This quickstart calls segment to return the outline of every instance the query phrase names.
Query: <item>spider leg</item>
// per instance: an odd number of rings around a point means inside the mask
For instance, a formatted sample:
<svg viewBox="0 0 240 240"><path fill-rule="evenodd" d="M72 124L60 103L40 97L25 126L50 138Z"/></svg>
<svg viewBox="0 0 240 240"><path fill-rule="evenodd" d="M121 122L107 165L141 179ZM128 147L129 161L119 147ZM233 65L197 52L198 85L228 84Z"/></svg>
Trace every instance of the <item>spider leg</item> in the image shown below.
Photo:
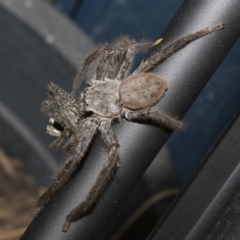
<svg viewBox="0 0 240 240"><path fill-rule="evenodd" d="M189 34L169 43L165 46L161 48L161 50L151 56L142 64L136 69L132 75L135 75L141 72L146 72L151 70L178 51L183 48L191 42L206 35L218 30L220 30L224 28L224 24L220 23L210 27L205 28L201 30L191 34Z"/></svg>
<svg viewBox="0 0 240 240"><path fill-rule="evenodd" d="M131 40L127 37L120 37L113 43L111 47L109 45L109 49L106 49L104 54L102 58L100 60L98 65L96 69L96 72L93 78L93 79L98 80L104 80L105 78L106 77L114 80L120 67L123 59L126 53L127 48L132 44L132 40Z"/></svg>
<svg viewBox="0 0 240 240"><path fill-rule="evenodd" d="M64 129L64 130L59 137L58 137L50 144L49 148L52 152L53 151L63 143L65 139L69 138L70 134L68 130L69 129Z"/></svg>
<svg viewBox="0 0 240 240"><path fill-rule="evenodd" d="M47 127L47 133L53 136L57 136L57 138L51 143L49 147L51 151L55 150L58 147L63 143L65 139L69 138L72 135L66 125L62 126L61 125L62 119L62 115L60 118L58 113L61 110L54 101L45 100L42 104L42 112L48 116L50 118ZM63 149L69 149L72 144L70 142L71 137L68 142L65 145L69 147L65 147L64 145ZM54 114L49 110L54 108L55 114ZM56 125L57 123L57 127Z"/></svg>
<svg viewBox="0 0 240 240"><path fill-rule="evenodd" d="M77 93L81 84L81 83L85 77L87 71L92 62L93 62L99 58L101 57L102 61L103 60L106 54L106 52L110 51L111 47L107 44L101 44L103 45L99 45L97 49L92 52L85 60L83 64L79 70L77 75L76 76L73 81L73 87L71 94L72 96L76 96Z"/></svg>
<svg viewBox="0 0 240 240"><path fill-rule="evenodd" d="M42 102L41 107L41 111L42 113L50 118L54 117L53 116L53 114L49 111L50 107L51 109L53 105L53 101L50 100L46 100Z"/></svg>
<svg viewBox="0 0 240 240"><path fill-rule="evenodd" d="M112 179L118 164L118 152L119 146L116 135L110 126L110 122L105 121L101 123L100 128L101 135L105 143L109 150L108 158L107 162L102 169L95 183L85 200L72 210L67 216L63 226L63 231L66 232L70 226L71 222L77 221L80 218L84 216L89 213L98 201L102 195L108 185Z"/></svg>
<svg viewBox="0 0 240 240"><path fill-rule="evenodd" d="M177 129L181 129L183 127L183 123L179 120L172 116L164 112L157 109L158 108L150 107L152 108L147 108L134 111L130 110L127 110L123 111L122 115L127 119L131 121L151 121L166 128L173 130Z"/></svg>
<svg viewBox="0 0 240 240"><path fill-rule="evenodd" d="M64 152L65 151L69 151L72 146L74 146L74 144L76 141L76 137L72 135L71 135L68 140L63 147Z"/></svg>
<svg viewBox="0 0 240 240"><path fill-rule="evenodd" d="M36 214L50 201L71 178L78 168L89 147L92 140L98 128L98 122L96 119L92 119L84 122L82 128L81 135L78 137L78 141L75 147L74 152L74 153L69 156L66 160L61 167L59 172L48 189L46 191L40 198L38 201L37 206L34 212Z"/></svg>
<svg viewBox="0 0 240 240"><path fill-rule="evenodd" d="M106 77L111 79L115 79L121 66L126 54L128 48L133 44L133 40L125 36L124 36L117 38L112 47L113 51L108 67L107 74L106 72Z"/></svg>
<svg viewBox="0 0 240 240"><path fill-rule="evenodd" d="M47 103L43 102L44 103L51 106L50 107L55 111L55 116L59 116L55 120L55 121L59 121L59 123L64 125L65 128L71 130L72 133L76 133L75 129L79 120L81 117L83 113L79 111L78 105L76 99L73 97L68 93L54 84L55 83L50 82L47 87L48 90L51 98L53 99L51 105Z"/></svg>
<svg viewBox="0 0 240 240"><path fill-rule="evenodd" d="M127 77L132 66L133 60L136 54L140 52L142 52L149 49L153 46L153 43L149 42L143 42L141 43L135 43L130 46L127 51L123 60L122 61L119 71L118 71L116 79L121 80L127 78Z"/></svg>
<svg viewBox="0 0 240 240"><path fill-rule="evenodd" d="M104 52L99 60L99 64L97 66L95 73L93 77L93 79L98 80L104 80L105 77L109 66L111 57L113 53L112 48L109 44L108 47L109 48L104 49Z"/></svg>
<svg viewBox="0 0 240 240"><path fill-rule="evenodd" d="M46 100L42 101L41 106L41 112L48 117L50 118L48 119L52 118L56 121L60 122L62 120L60 120L58 112L59 112L59 109L56 103L52 98L54 97L50 96L50 100Z"/></svg>

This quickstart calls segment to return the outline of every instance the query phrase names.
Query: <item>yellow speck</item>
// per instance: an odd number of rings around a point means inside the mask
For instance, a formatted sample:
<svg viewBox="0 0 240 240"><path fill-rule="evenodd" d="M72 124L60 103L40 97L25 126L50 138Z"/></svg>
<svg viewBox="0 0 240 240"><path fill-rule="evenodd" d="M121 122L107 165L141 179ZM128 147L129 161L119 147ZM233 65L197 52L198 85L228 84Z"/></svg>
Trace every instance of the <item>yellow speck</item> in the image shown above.
<svg viewBox="0 0 240 240"><path fill-rule="evenodd" d="M156 40L153 46L157 45L162 42L163 38L160 38Z"/></svg>
<svg viewBox="0 0 240 240"><path fill-rule="evenodd" d="M162 42L163 38L161 38L157 39L154 43L153 46L157 45ZM143 62L140 63L140 67L145 61L145 59L141 61Z"/></svg>

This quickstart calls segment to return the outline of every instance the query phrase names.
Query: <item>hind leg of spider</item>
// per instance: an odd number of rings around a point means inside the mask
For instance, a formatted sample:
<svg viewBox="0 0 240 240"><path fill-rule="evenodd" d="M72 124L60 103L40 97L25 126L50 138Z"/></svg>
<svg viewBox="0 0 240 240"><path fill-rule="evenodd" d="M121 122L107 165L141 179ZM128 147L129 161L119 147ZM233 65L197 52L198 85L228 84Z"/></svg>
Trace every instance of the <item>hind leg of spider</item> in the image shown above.
<svg viewBox="0 0 240 240"><path fill-rule="evenodd" d="M106 76L107 78L114 79L121 65L123 59L129 46L132 44L132 40L127 37L120 37L110 46L109 44L109 49L107 49L102 57L99 61L99 63L96 69L95 75L94 75L93 79L98 80L104 80Z"/></svg>
<svg viewBox="0 0 240 240"><path fill-rule="evenodd" d="M107 75L108 70L111 60L112 56L114 53L114 52L111 45L108 45L108 49L107 47L99 58L99 62L96 68L95 75L94 73L93 79L98 80L104 80Z"/></svg>
<svg viewBox="0 0 240 240"><path fill-rule="evenodd" d="M74 147L74 153L68 157L62 166L59 172L55 178L53 182L46 191L40 198L38 201L37 206L34 212L35 216L60 190L70 179L76 171L81 163L81 162L87 151L94 136L97 131L98 127L98 122L96 122L96 119L92 119L84 122L82 128L82 132L81 136L79 136L77 144Z"/></svg>
<svg viewBox="0 0 240 240"><path fill-rule="evenodd" d="M139 43L134 43L128 48L124 58L121 63L121 65L117 74L116 79L121 80L127 78L131 69L133 61L134 58L137 53L145 51L150 49L153 45L153 43L149 42L141 42Z"/></svg>
<svg viewBox="0 0 240 240"><path fill-rule="evenodd" d="M112 179L118 164L118 153L119 145L115 134L111 128L109 122L102 122L100 127L101 135L106 145L109 150L108 159L106 163L102 169L95 183L85 200L72 210L67 216L63 226L63 231L65 232L69 229L71 222L77 221L79 219L89 213L96 204L101 197L105 190L108 185Z"/></svg>
<svg viewBox="0 0 240 240"><path fill-rule="evenodd" d="M133 44L133 40L128 37L124 36L117 38L113 44L112 45L112 54L109 62L107 68L106 77L111 79L115 79L121 66L124 59L127 51L129 47Z"/></svg>
<svg viewBox="0 0 240 240"><path fill-rule="evenodd" d="M147 72L153 69L158 65L178 51L183 48L190 43L195 40L213 32L216 31L220 30L224 28L224 23L220 23L213 26L205 28L201 30L194 33L189 34L169 43L165 46L159 49L161 50L157 52L151 56L142 64L134 71L133 75L135 75L141 72Z"/></svg>
<svg viewBox="0 0 240 240"><path fill-rule="evenodd" d="M107 44L101 44L103 45L99 45L97 49L86 58L81 68L82 69L79 69L78 73L74 79L73 82L73 89L71 93L71 95L76 96L77 93L82 82L85 77L86 71L87 73L88 68L91 64L93 62L98 59L102 62L108 57L108 52L112 51L111 50L111 46Z"/></svg>
<svg viewBox="0 0 240 240"><path fill-rule="evenodd" d="M171 130L180 129L183 127L183 123L181 121L174 117L161 111L156 108L152 107L153 108L147 108L135 111L127 110L123 112L123 116L127 119L131 121L138 121L143 122L150 121L156 124L164 127Z"/></svg>
<svg viewBox="0 0 240 240"><path fill-rule="evenodd" d="M98 66L96 70L96 75L95 73L94 79L98 79L103 80L105 76L106 77L112 79L122 79L128 75L129 71L131 68L131 64L136 53L149 49L153 44L149 42L138 43L134 43L134 40L131 39L127 37L120 37L113 43L111 47L112 47L111 52L105 52L106 56L103 57Z"/></svg>

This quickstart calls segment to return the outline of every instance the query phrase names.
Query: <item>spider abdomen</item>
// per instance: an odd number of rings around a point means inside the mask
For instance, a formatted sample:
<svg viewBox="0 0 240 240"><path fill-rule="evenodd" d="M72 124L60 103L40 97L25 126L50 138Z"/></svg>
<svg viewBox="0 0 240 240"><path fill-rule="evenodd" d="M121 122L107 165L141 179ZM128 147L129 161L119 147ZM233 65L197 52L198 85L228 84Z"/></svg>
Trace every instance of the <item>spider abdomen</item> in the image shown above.
<svg viewBox="0 0 240 240"><path fill-rule="evenodd" d="M157 75L150 73L141 73L139 74L131 77L123 81L120 87L119 93L120 95L121 101L124 107L135 110L140 109L151 106L157 102L163 95L167 89L167 85L166 81L162 78L157 76Z"/></svg>

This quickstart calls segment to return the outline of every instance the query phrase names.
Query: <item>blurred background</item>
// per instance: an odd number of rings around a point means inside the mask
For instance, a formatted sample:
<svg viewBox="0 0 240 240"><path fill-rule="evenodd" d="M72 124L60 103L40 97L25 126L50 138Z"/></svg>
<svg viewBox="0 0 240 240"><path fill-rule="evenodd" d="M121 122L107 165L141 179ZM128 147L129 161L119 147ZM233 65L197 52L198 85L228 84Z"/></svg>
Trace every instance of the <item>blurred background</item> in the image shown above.
<svg viewBox="0 0 240 240"><path fill-rule="evenodd" d="M79 65L84 59L87 53L93 49L95 45L104 42L111 42L120 35L128 35L137 40L146 39L154 41L159 37L178 9L184 1L163 0L159 1L155 0L104 0L100 1L84 0L20 0L16 1L6 0L0 0L0 52L1 56L0 69L0 143L4 152L0 155L3 182L7 184L2 184L1 195L6 199L13 199L13 195L18 192L26 194L31 203L27 206L18 206L20 216L28 211L28 219L21 224L13 223L13 217L8 211L0 216L0 226L5 234L2 239L18 239L28 222L32 218L31 213L39 195L62 159L63 154L61 150L51 154L47 147L53 139L47 135L45 130L48 119L40 114L40 102L46 98L46 84L51 81L68 91L71 90L72 81ZM118 236L114 239L145 239L157 220L164 212L180 188L184 185L199 163L223 130L239 107L240 99L240 40L234 46L190 109L183 120L186 127L184 131L174 132L156 158L125 204L122 216L123 226L116 230ZM16 209L6 205L6 201L0 200L1 209ZM133 213L137 216L131 224L126 220ZM161 196L154 201L148 201L157 194ZM16 186L21 180L24 184Z"/></svg>

